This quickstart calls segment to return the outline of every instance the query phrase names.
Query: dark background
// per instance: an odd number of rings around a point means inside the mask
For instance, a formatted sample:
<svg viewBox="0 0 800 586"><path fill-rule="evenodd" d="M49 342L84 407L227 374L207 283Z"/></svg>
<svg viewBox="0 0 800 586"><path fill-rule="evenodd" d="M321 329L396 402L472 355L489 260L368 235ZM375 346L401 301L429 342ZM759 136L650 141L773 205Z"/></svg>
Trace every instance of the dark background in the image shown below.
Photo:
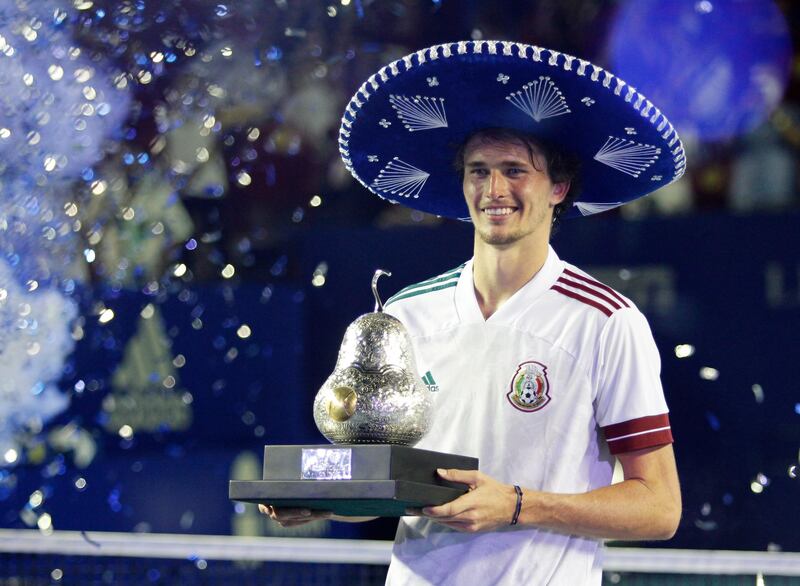
<svg viewBox="0 0 800 586"><path fill-rule="evenodd" d="M227 480L257 475L264 443L321 443L311 415L312 398L334 365L343 330L357 316L373 309L370 280L378 266L394 273L380 282L384 298L407 285L456 266L471 256L471 227L389 206L350 180L339 161L336 144L340 111L363 80L387 61L434 43L472 38L498 38L533 43L585 57L612 69L610 35L624 2L585 0L492 3L420 0L322 3L305 0L294 2L173 2L163 5L101 1L71 20L81 43L131 74L132 107L124 129L99 167L108 178L123 177L132 188L155 174L176 193L172 202L190 217L189 234L162 239L146 260L122 237L116 254L85 262L84 247L103 248L131 196L86 196L105 210L86 220L76 260L84 272L69 293L80 304L80 337L58 384L72 405L41 429L22 430L20 461L0 469L0 526L33 528L45 512L58 530L298 535L227 499ZM798 58L791 54L782 101L750 128L711 138L680 129L690 151L687 175L674 190L599 216L566 221L552 243L560 255L631 297L647 315L660 350L684 499L684 514L678 534L665 547L800 551L800 481L795 477L800 447L800 375L797 328L800 323L800 263ZM114 380L146 312L156 310L165 324L146 342L133 410L165 419L154 429L114 430L108 398L124 390ZM211 160L222 164L222 178L196 183L158 145L181 125L209 112L217 116ZM395 520L381 520L362 525L317 524L301 534L392 538ZM232 43L236 55L245 54L251 76L226 78L227 61L196 68L201 55L217 55L219 43ZM182 431L152 403L155 396L183 403L192 425ZM762 176L741 174L742 162L755 155L765 157L755 168L769 171L771 161L789 173L775 186ZM306 125L285 104L306 89L325 106L305 106ZM237 98L213 103L201 90L211 83L223 84ZM795 36L798 4L777 2ZM144 227L156 225L159 211L136 209ZM105 241L92 243L89 225L105 227ZM114 320L100 324L98 304L114 311ZM155 61L156 50L177 53L175 61ZM679 359L675 346L689 344L695 353ZM49 435L58 430L72 432L66 445ZM96 450L87 460L75 457L79 446ZM143 70L153 75L149 83L135 82ZM222 275L227 264L236 268L231 279ZM247 338L236 333L243 324L252 331ZM239 179L244 170L252 180L245 186ZM192 56L175 48L196 47ZM267 81L283 80L273 92ZM168 372L175 385L163 385Z"/></svg>

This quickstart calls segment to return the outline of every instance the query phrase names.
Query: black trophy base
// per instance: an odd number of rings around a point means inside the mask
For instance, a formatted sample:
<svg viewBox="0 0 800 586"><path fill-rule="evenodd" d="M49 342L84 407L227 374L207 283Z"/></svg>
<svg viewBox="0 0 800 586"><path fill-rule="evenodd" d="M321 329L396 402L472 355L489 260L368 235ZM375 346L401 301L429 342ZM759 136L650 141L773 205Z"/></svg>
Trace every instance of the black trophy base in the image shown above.
<svg viewBox="0 0 800 586"><path fill-rule="evenodd" d="M329 512L344 516L371 516L392 517L406 515L406 509L446 503L466 493L466 485L443 480L436 473L436 468L478 469L478 460L474 458L395 445L336 445L279 446L265 446L264 479L256 481L230 481L229 498L233 500L271 505L278 507L305 508Z"/></svg>

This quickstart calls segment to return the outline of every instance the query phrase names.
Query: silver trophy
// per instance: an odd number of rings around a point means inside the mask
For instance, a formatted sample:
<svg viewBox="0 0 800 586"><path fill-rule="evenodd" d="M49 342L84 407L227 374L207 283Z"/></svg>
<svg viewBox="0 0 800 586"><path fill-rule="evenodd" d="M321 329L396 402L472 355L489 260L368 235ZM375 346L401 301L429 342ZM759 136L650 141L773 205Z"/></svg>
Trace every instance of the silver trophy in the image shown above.
<svg viewBox="0 0 800 586"><path fill-rule="evenodd" d="M330 511L345 516L403 516L407 508L446 503L466 492L465 485L442 480L436 473L437 468L478 469L478 459L413 448L429 429L432 419L433 399L418 374L411 339L406 329L399 320L385 313L377 289L378 278L391 273L378 269L373 276L372 289L376 303L374 312L359 316L346 330L334 370L318 392L314 402L313 413L318 429L334 445L265 446L262 481L230 481L229 499L283 507L298 507Z"/></svg>
<svg viewBox="0 0 800 586"><path fill-rule="evenodd" d="M377 290L378 279L383 275L392 276L388 272L378 269L372 278L372 289L375 300L375 312L359 316L346 330L339 352L335 369L322 386L316 397L313 409L314 419L319 430L331 443L368 444L393 444L413 446L428 432L432 418L432 398L418 374L410 337L404 325L397 319L383 312L383 306Z"/></svg>

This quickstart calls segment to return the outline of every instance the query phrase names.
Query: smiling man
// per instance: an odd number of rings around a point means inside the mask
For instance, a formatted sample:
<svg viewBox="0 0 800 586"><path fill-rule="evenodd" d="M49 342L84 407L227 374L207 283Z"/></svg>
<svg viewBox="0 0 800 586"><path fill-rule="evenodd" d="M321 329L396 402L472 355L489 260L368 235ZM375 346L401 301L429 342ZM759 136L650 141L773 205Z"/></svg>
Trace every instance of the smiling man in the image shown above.
<svg viewBox="0 0 800 586"><path fill-rule="evenodd" d="M432 428L416 447L479 457L481 471L439 470L441 477L468 485L469 492L451 502L414 511L400 519L387 584L601 584L603 539L642 540L669 539L679 526L681 503L667 407L660 380L660 358L646 320L631 300L560 258L549 244L553 224L558 218L591 214L624 204L680 177L685 167L682 145L670 123L652 103L621 80L589 62L538 47L506 42L475 41L434 46L392 63L367 80L347 107L339 140L344 161L355 177L378 196L424 211L469 221L474 225L473 256L462 265L399 291L385 306L411 333L419 374L436 383ZM281 522L293 524L313 515L306 511L270 511ZM621 465L622 481L611 484L615 460Z"/></svg>
<svg viewBox="0 0 800 586"><path fill-rule="evenodd" d="M555 213L563 208L573 181L577 181L578 161L560 153L550 159L561 163L554 182L548 169L547 151L532 138L513 131L500 129L484 129L471 135L457 154L456 167L461 174L465 199L475 231L474 255L479 267L475 275L475 287L482 313L487 320L501 304L530 280L543 264L548 254L548 243Z"/></svg>
<svg viewBox="0 0 800 586"><path fill-rule="evenodd" d="M433 279L441 289L423 283L407 288L388 301L386 308L411 330L420 371L433 373L438 383L432 430L416 447L479 456L482 471L441 470L441 477L469 485L468 494L446 505L429 507L401 520L388 581L392 584L541 584L590 584L599 582L598 539L647 540L671 538L680 518L681 502L665 402L658 376L659 358L645 319L630 300L557 257L549 242L554 216L580 194L571 191L581 171L576 159L517 131L492 128L470 134L457 155L456 166L462 177L463 195L475 230L473 257L460 268ZM621 461L624 481L610 486L614 455ZM552 175L548 163L558 165Z"/></svg>

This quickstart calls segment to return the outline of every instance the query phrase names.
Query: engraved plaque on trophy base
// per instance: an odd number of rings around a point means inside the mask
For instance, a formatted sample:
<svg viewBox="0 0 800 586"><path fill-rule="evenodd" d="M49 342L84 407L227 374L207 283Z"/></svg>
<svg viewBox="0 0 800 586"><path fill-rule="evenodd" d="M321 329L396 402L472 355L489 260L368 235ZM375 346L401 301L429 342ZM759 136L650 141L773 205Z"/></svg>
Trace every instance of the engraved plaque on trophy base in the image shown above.
<svg viewBox="0 0 800 586"><path fill-rule="evenodd" d="M477 470L479 459L391 444L328 444L324 445L299 445L265 446L263 473L263 481L229 481L229 499L271 505L278 507L303 508L330 511L341 516L403 516L407 508L444 504L467 492L467 485L442 480L436 472L437 468Z"/></svg>

